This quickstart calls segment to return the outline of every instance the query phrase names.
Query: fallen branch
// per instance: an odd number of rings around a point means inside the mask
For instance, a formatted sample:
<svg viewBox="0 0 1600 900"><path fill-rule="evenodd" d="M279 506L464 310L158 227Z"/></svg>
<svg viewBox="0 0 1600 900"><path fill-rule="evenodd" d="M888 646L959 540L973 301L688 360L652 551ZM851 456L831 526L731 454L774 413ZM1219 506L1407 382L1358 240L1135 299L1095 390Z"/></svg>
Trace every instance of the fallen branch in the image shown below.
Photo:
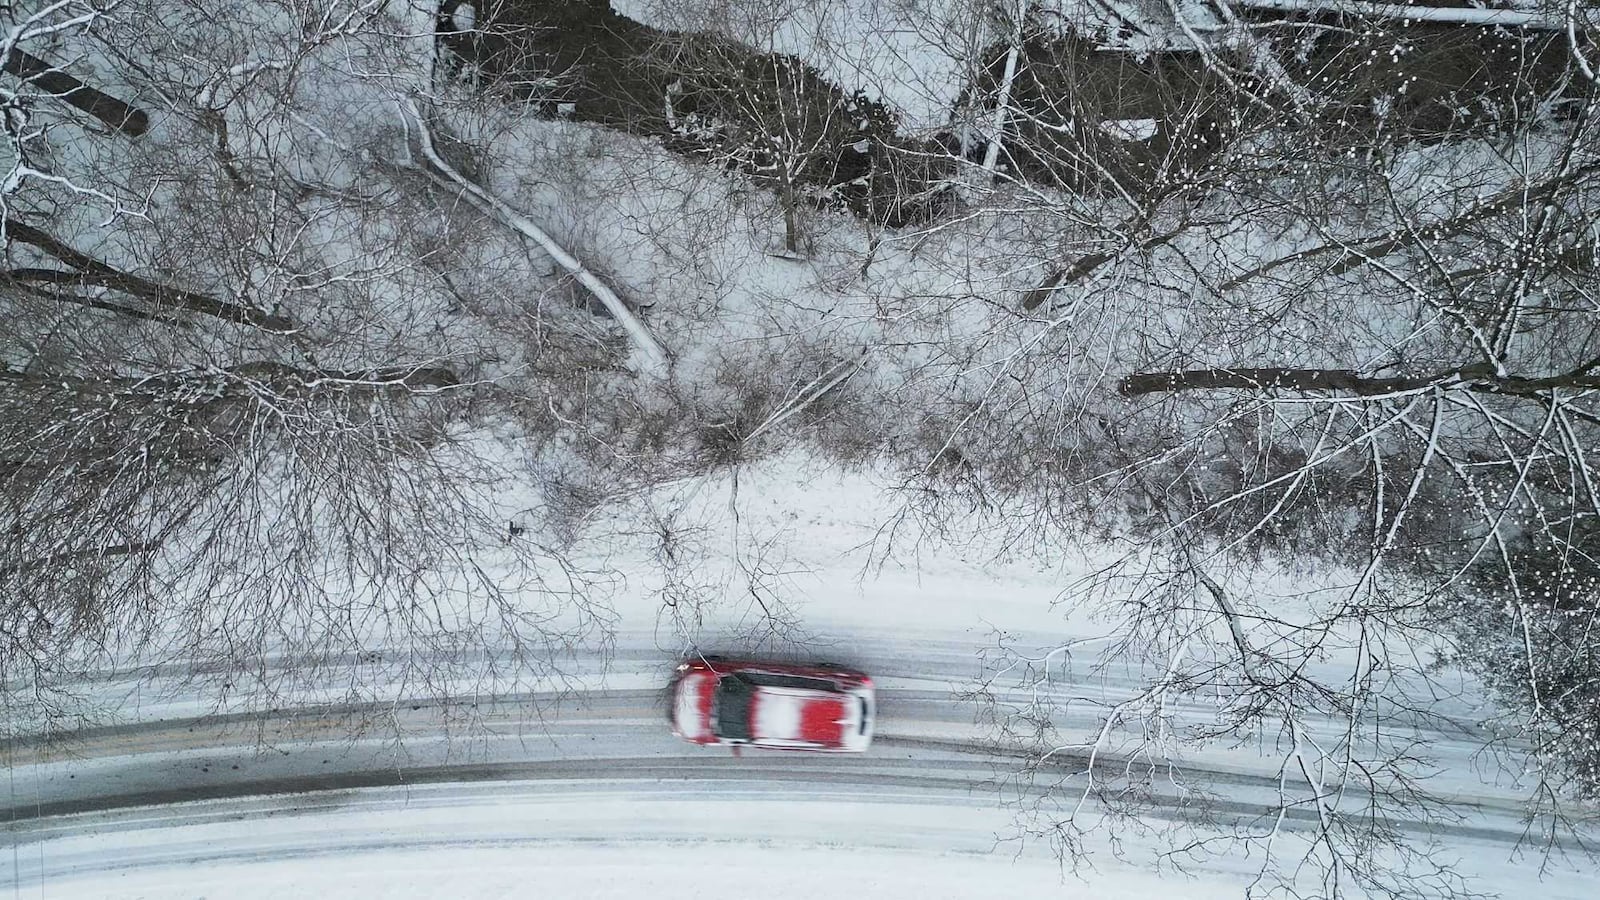
<svg viewBox="0 0 1600 900"><path fill-rule="evenodd" d="M1148 253L1156 247L1168 243L1183 233L1190 224L1186 222L1174 228L1140 241L1130 241L1127 245L1116 250L1086 254L1071 264L1054 271L1038 286L1026 292L1023 299L1023 309L1030 311L1040 306L1062 287L1083 280L1101 266L1132 250L1139 253ZM1140 219L1148 220L1147 214Z"/></svg>
<svg viewBox="0 0 1600 900"><path fill-rule="evenodd" d="M744 441L751 441L766 431L772 429L818 400L861 369L866 363L866 350L857 361L843 361L802 388L789 400L760 425L745 436Z"/></svg>
<svg viewBox="0 0 1600 900"><path fill-rule="evenodd" d="M408 101L409 109L417 124L420 147L430 166L422 169L436 181L458 187L473 205L510 228L533 240L554 260L597 298L628 335L641 359L634 361L633 367L640 372L657 376L665 376L668 362L667 354L643 323L614 291L535 223L454 169L437 153L425 119L414 101Z"/></svg>

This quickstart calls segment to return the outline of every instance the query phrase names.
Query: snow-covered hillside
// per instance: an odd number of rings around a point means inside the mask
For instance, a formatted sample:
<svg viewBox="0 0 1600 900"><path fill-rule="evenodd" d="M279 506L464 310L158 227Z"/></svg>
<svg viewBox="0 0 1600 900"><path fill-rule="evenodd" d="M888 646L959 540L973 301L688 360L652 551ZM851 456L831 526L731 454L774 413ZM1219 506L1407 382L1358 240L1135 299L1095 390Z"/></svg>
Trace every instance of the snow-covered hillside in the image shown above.
<svg viewBox="0 0 1600 900"><path fill-rule="evenodd" d="M355 892L442 894L441 872L481 867L457 892L488 894L626 862L591 891L683 893L708 870L788 896L849 887L871 896L1059 890L1069 896L1468 896L1479 889L1583 897L1600 768L1600 479L1600 206L1600 66L1589 5L1481 9L1255 1L999 3L958 0L387 0L61 0L0 9L4 270L0 272L0 689L9 793L1 880L18 895ZM872 673L881 695L876 747L861 759L713 755L670 737L660 692L675 661L694 651L842 661Z"/></svg>

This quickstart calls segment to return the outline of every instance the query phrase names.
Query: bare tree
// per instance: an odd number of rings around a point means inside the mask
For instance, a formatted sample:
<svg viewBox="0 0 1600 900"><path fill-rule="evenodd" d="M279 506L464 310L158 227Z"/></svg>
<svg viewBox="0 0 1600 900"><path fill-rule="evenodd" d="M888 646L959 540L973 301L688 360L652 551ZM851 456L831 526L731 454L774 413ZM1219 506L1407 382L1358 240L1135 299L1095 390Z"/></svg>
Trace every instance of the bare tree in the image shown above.
<svg viewBox="0 0 1600 900"><path fill-rule="evenodd" d="M1434 859L1409 823L1453 816L1428 783L1432 735L1466 732L1515 757L1520 745L1433 712L1431 701L1462 668L1488 680L1537 754L1527 786L1535 843L1567 847L1593 762L1587 751L1592 567L1595 330L1593 239L1594 94L1584 58L1559 31L1505 31L1387 18L1388 11L1325 7L1282 14L1226 4L1202 19L1182 10L1135 54L1035 15L1021 40L990 46L976 95L1009 103L995 183L967 218L930 229L923 246L980 246L988 266L967 265L968 299L949 302L987 325L981 336L920 362L910 402L939 426L932 436L896 435L913 453L907 512L952 539L981 528L1008 550L1088 537L1129 547L1124 558L1063 589L1062 603L1101 614L1103 639L1039 648L1003 644L978 692L1026 838L1048 839L1071 860L1091 829L1171 827L1174 865L1241 846L1264 853L1258 892L1454 896L1471 890ZM1278 778L1244 786L1193 760L1197 750L1220 741L1249 741L1273 756ZM1331 587L1295 597L1258 597L1250 569L1286 557ZM1374 41L1398 41L1393 58L1355 66ZM1252 797L1250 811L1207 797L1208 787ZM1002 698L1020 682L1037 700L1020 706Z"/></svg>
<svg viewBox="0 0 1600 900"><path fill-rule="evenodd" d="M1260 892L1459 894L1465 890L1407 832L1450 815L1427 785L1429 736L1473 726L1434 714L1440 660L1484 672L1541 755L1534 800L1556 816L1572 790L1592 790L1596 376L1594 59L1587 12L1551 8L1549 24L1480 28L1370 4L1178 3L1139 23L1119 4L1091 29L1046 10L982 1L958 19L979 24L973 83L946 134L902 135L885 105L838 88L802 61L722 36L649 28L595 4L487 4L469 24L457 3L395 21L405 4L279 0L226 16L200 2L62 3L8 23L0 396L5 549L0 554L0 674L48 701L53 677L93 659L202 658L227 680L276 699L305 686L261 659L401 649L392 673L442 692L489 677L466 661L473 647L529 678L608 619L559 549L607 493L646 489L668 470L724 474L733 497L741 463L802 429L836 457L903 462L908 514L949 535L991 525L1006 550L1093 535L1127 550L1063 595L1108 617L1103 638L1040 650L1001 644L978 691L1029 837L1047 837L1070 859L1087 828L1171 828L1174 865L1241 848L1262 855ZM636 380L623 370L630 346L644 372L665 355L619 279L572 234L627 221L644 249L680 250L615 208L535 213L533 182L573 161L528 160L508 179L490 129L529 114L599 157L626 137L634 166L705 159L773 190L789 254L806 255L830 203L867 217L877 231L866 263L810 258L816 294L774 298L683 253L677 321L706 372ZM650 530L673 629L698 628L700 592L731 592L773 641L798 624L781 604L781 535L744 535L728 577L698 581L692 524L666 507ZM1259 594L1250 569L1288 557L1337 587L1287 599ZM1238 740L1271 753L1272 777L1238 778L1195 761L1201 749ZM506 498L506 428L520 453L545 463L546 497ZM438 13L451 17L441 42L478 69L476 100L431 65ZM683 199L712 238L735 216ZM1136 682L1093 693L1077 685L1116 670ZM657 201L669 178L619 167ZM543 278L551 259L582 291L565 295ZM1033 702L1007 706L1017 681Z"/></svg>
<svg viewBox="0 0 1600 900"><path fill-rule="evenodd" d="M357 694L387 682L442 696L560 676L560 661L577 643L602 634L610 615L591 593L594 575L571 567L541 529L508 535L504 450L485 428L525 390L619 365L584 312L527 305L528 256L516 238L484 233L482 219L410 169L398 103L429 83L392 3L311 4L288 1L254 5L250 17L189 3L54 4L12 29L10 51L76 62L73 77L151 100L148 126L85 134L75 111L27 95L60 93L19 55L31 124L11 134L20 160L7 184L0 328L4 542L0 555L0 651L6 684L30 686L18 698L50 701L50 687L81 667L177 660L218 685L217 699L269 708L326 688L315 661L372 650L384 668L343 686ZM65 710L46 701L31 713L47 718Z"/></svg>

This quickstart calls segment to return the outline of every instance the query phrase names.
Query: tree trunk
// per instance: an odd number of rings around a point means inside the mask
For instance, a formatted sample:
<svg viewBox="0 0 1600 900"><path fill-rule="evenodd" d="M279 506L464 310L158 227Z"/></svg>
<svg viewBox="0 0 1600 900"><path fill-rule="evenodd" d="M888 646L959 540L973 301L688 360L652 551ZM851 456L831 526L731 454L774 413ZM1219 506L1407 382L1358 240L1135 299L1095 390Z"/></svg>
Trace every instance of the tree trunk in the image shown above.
<svg viewBox="0 0 1600 900"><path fill-rule="evenodd" d="M1368 377L1346 369L1303 369L1274 367L1252 368L1213 368L1134 374L1121 379L1117 390L1126 397L1153 393L1199 390L1282 390L1304 393L1342 393L1365 397L1410 393L1434 388L1457 389L1517 396L1534 396L1562 388L1588 390L1600 389L1600 374L1590 367L1563 374L1548 376L1522 376L1497 373L1485 363L1460 367L1422 376Z"/></svg>
<svg viewBox="0 0 1600 900"><path fill-rule="evenodd" d="M999 161L1015 77L1018 69L1023 40L1023 26L1024 6L1019 2L1012 15L1014 20L1009 49L1001 82L997 91L994 114L990 129L989 143L984 157L983 168L992 175L995 171Z"/></svg>
<svg viewBox="0 0 1600 900"><path fill-rule="evenodd" d="M801 254L802 235L796 203L793 179L785 172L780 192L780 202L783 210L785 233L785 247L788 253L796 255Z"/></svg>
<svg viewBox="0 0 1600 900"><path fill-rule="evenodd" d="M240 305L206 295L151 281L119 270L80 252L49 234L12 218L3 219L5 238L31 245L72 268L75 272L58 272L46 269L24 268L1 274L25 282L105 287L139 298L158 308L183 309L270 331L285 332L296 330L296 323L287 317L265 312L252 306Z"/></svg>
<svg viewBox="0 0 1600 900"><path fill-rule="evenodd" d="M132 136L144 135L148 127L148 115L143 111L85 84L74 77L52 66L47 61L13 48L0 67L7 73L15 75L42 91L57 97L100 120L109 126Z"/></svg>

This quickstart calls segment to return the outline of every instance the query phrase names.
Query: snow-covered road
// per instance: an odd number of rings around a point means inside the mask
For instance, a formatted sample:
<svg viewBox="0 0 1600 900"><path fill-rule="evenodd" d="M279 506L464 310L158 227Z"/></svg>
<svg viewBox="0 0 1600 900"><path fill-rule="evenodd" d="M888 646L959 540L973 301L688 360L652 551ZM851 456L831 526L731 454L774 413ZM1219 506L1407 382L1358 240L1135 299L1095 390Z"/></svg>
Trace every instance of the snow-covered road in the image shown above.
<svg viewBox="0 0 1600 900"><path fill-rule="evenodd" d="M478 852L497 847L610 840L633 847L679 841L739 843L743 835L761 846L840 842L947 854L987 852L1010 826L998 798L1026 798L1030 789L1006 780L1022 759L984 742L971 702L959 696L974 674L972 642L931 640L862 642L852 660L880 674L880 734L870 753L860 757L748 752L739 758L679 742L667 730L662 689L674 659L658 651L635 649L582 661L578 668L607 672L594 689L447 703L424 699L335 704L286 715L172 716L182 705L149 703L128 723L87 732L64 746L14 742L4 820L12 884L55 895L55 886L160 871L418 851ZM1506 859L1524 836L1515 793L1483 783L1457 794L1460 823L1397 820L1392 823L1417 836L1481 847L1480 859ZM1202 808L1220 824L1252 821L1270 807L1279 785L1267 757L1231 751L1193 768L1220 797ZM1435 755L1467 761L1478 746L1475 733L1433 734ZM1154 804L1174 817L1195 815L1172 792ZM815 823L837 817L874 824L867 834ZM1085 757L1063 753L1052 770L1064 775L1085 768ZM1289 810L1287 827L1310 825L1310 810ZM1069 683L1055 687L1065 697L1091 687ZM1095 765L1113 770L1123 762L1107 755ZM328 678L341 679L339 661L327 661ZM527 816L539 816L537 832L525 831ZM107 681L101 692L126 688Z"/></svg>
<svg viewBox="0 0 1600 900"><path fill-rule="evenodd" d="M458 782L610 779L638 781L761 780L771 782L909 785L995 801L993 790L978 787L1018 769L1025 751L992 743L991 734L974 723L980 707L967 696L978 670L974 642L925 637L907 641L861 640L846 661L873 673L879 689L879 721L874 749L864 757L748 752L742 759L680 742L668 733L664 688L676 659L633 642L631 649L574 658L567 691L493 693L447 699L407 696L397 685L389 698L297 708L291 713L196 715L192 703L154 701L130 706L128 723L85 731L53 745L22 739L10 745L11 783L3 819L14 834L52 827L41 820L64 814L257 795ZM1453 777L1441 789L1463 807L1506 816L1517 809L1518 791L1469 777L1483 738L1470 724L1439 720L1420 727L1432 754ZM1273 757L1245 747L1201 756L1190 769L1237 803L1211 803L1212 812L1260 812L1252 792L1267 804L1280 785ZM1102 676L1089 683L1062 681L1047 691L1056 699L1115 696L1136 686ZM1052 719L1064 734L1082 733L1097 725L1097 709L1063 704ZM351 667L371 665L370 657L324 660L320 675L330 686L352 681ZM992 699L1016 709L1035 696L1032 687L996 688ZM1056 755L1052 769L1067 774L1088 766L1083 753L1067 752ZM112 681L84 687L111 698L134 688ZM1096 767L1114 771L1125 763L1112 752L1098 757ZM1182 711L1199 723L1215 711L1198 706Z"/></svg>
<svg viewBox="0 0 1600 900"><path fill-rule="evenodd" d="M1150 784L1150 830L1086 836L1095 871L1066 884L1048 841L1014 844L1016 810L1039 798L1039 782L1070 779L1052 811L1069 810L1089 760L1068 748L1032 781L1016 778L1027 757L1016 748L991 745L971 693L1004 645L1035 657L1069 642L1100 648L1102 623L1053 605L1082 563L999 565L983 554L927 553L913 566L863 566L861 555L884 511L852 507L882 495L861 484L822 485L746 475L742 529L779 532L794 550L792 585L782 597L803 629L789 649L870 671L880 691L878 738L864 757L748 752L739 758L680 742L669 734L663 689L684 643L641 575L617 605L618 625L604 651L577 649L563 659L561 678L515 677L504 658L477 649L438 659L376 650L313 659L260 659L240 672L187 664L124 675L86 675L69 689L115 717L61 746L19 738L7 745L0 883L18 897L527 896L530 882L561 898L852 894L888 898L1020 896L1239 897L1263 864L1259 854L1172 857L1162 825L1210 815L1212 829L1272 827L1285 751L1270 739L1185 744L1180 778ZM1585 858L1518 854L1525 791L1482 754L1480 691L1437 678L1411 727L1412 753L1427 758L1425 786L1454 816L1397 810L1385 824L1443 849L1440 858L1480 890L1552 900L1592 898L1597 871ZM1107 705L1149 686L1149 674L1133 663L1067 667L1058 653L1047 684L1014 671L989 686L998 709L1018 715L1043 694L1054 727L1070 742L1096 734ZM696 612L693 642L707 652L739 652L750 624L734 590L708 592L725 604ZM1163 701L1176 725L1216 723L1220 708L1200 691ZM1095 760L1094 771L1115 772L1139 722L1131 721ZM260 713L262 694L292 685L292 713ZM1303 835L1314 806L1287 808L1281 827ZM1307 716L1307 734L1336 733L1337 723ZM731 561L710 555L696 563L703 575ZM1165 881L1173 865L1181 862L1194 880ZM718 505L727 499L707 489L696 502ZM209 691L184 683L199 674ZM439 676L419 687L418 671Z"/></svg>

